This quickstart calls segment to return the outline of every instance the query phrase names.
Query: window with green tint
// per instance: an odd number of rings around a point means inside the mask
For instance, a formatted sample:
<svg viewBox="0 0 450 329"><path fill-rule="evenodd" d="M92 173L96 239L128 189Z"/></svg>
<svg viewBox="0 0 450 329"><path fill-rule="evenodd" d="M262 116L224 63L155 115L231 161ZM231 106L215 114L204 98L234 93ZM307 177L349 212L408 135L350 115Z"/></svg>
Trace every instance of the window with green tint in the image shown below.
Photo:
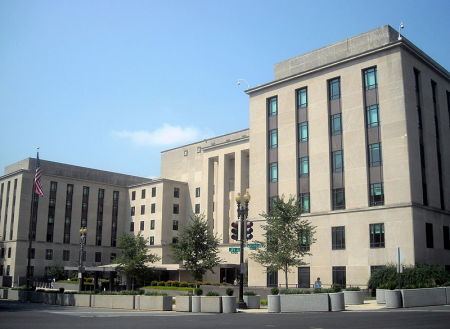
<svg viewBox="0 0 450 329"><path fill-rule="evenodd" d="M341 150L336 151L332 152L332 164L333 172L335 173L344 171L343 170L343 151Z"/></svg>
<svg viewBox="0 0 450 329"><path fill-rule="evenodd" d="M270 163L269 168L269 181L272 182L277 182L278 180L278 163L276 162L272 162L274 163Z"/></svg>
<svg viewBox="0 0 450 329"><path fill-rule="evenodd" d="M383 184L381 183L373 183L375 184L370 184L369 199L369 206L373 206L384 205L384 197Z"/></svg>
<svg viewBox="0 0 450 329"><path fill-rule="evenodd" d="M329 99L331 100L340 98L340 79L338 78L334 78L336 79L329 80Z"/></svg>
<svg viewBox="0 0 450 329"><path fill-rule="evenodd" d="M332 209L334 210L345 209L345 189L343 188L332 189Z"/></svg>
<svg viewBox="0 0 450 329"><path fill-rule="evenodd" d="M339 113L331 116L330 121L331 119L331 135L339 135L342 133L342 129L341 114Z"/></svg>
<svg viewBox="0 0 450 329"><path fill-rule="evenodd" d="M301 210L302 213L309 213L310 211L310 193L300 193L299 198L299 203Z"/></svg>
<svg viewBox="0 0 450 329"><path fill-rule="evenodd" d="M384 248L385 246L385 238L384 223L379 223L375 224L369 224L370 244L370 248Z"/></svg>
<svg viewBox="0 0 450 329"><path fill-rule="evenodd" d="M278 144L277 129L274 129L269 131L269 147L272 148L277 148Z"/></svg>
<svg viewBox="0 0 450 329"><path fill-rule="evenodd" d="M377 74L376 69L377 68L374 67L364 70L364 75L365 89L368 90L372 89L377 88Z"/></svg>
<svg viewBox="0 0 450 329"><path fill-rule="evenodd" d="M303 157L299 159L299 173L300 177L308 177L309 175L309 157Z"/></svg>
<svg viewBox="0 0 450 329"><path fill-rule="evenodd" d="M308 122L302 122L298 124L299 130L299 141L302 142L307 142L308 140Z"/></svg>
<svg viewBox="0 0 450 329"><path fill-rule="evenodd" d="M372 167L382 166L381 148L381 144L379 143L375 143L373 144L369 144L369 166Z"/></svg>
<svg viewBox="0 0 450 329"><path fill-rule="evenodd" d="M303 108L307 107L307 88L302 88L297 91L297 100L298 108Z"/></svg>
<svg viewBox="0 0 450 329"><path fill-rule="evenodd" d="M379 126L379 108L377 104L376 105L372 105L367 107L367 123L368 127L374 127Z"/></svg>
<svg viewBox="0 0 450 329"><path fill-rule="evenodd" d="M268 100L269 116L273 116L277 115L277 97L273 97Z"/></svg>

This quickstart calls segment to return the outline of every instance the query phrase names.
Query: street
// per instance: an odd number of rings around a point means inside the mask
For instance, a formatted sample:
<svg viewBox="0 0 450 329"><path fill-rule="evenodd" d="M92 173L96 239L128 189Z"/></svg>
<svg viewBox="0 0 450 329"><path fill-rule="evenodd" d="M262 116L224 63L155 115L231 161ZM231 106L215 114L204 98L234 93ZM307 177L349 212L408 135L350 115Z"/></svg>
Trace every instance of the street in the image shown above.
<svg viewBox="0 0 450 329"><path fill-rule="evenodd" d="M367 329L374 328L418 328L422 329L447 328L450 320L450 306L440 306L421 308L371 311L335 312L315 312L284 314L252 313L226 314L181 313L171 312L150 312L53 306L42 304L18 303L7 301L0 301L0 329L52 329L73 328L88 329L95 328L122 329L181 328L185 329L210 328L218 329L225 328L244 328L248 329L257 328L293 328L300 329L363 328Z"/></svg>

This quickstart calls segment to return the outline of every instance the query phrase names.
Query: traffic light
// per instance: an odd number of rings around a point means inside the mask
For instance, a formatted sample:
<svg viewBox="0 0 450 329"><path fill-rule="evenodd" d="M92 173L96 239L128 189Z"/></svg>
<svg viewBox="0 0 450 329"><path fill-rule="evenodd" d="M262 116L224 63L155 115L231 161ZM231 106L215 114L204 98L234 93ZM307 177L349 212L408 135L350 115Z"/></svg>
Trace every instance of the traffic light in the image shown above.
<svg viewBox="0 0 450 329"><path fill-rule="evenodd" d="M246 221L246 238L247 240L251 240L253 237L252 233L253 231L253 222L249 221Z"/></svg>
<svg viewBox="0 0 450 329"><path fill-rule="evenodd" d="M234 240L238 240L238 232L239 224L236 220L236 222L232 222L231 225L232 229L231 227L231 238Z"/></svg>

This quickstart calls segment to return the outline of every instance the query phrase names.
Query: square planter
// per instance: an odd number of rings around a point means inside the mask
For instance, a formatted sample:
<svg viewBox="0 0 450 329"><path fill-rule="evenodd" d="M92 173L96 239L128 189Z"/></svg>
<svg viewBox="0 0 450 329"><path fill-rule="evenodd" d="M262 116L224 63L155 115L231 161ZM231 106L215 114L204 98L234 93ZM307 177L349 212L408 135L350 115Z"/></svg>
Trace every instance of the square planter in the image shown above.
<svg viewBox="0 0 450 329"><path fill-rule="evenodd" d="M7 292L8 300L25 302L26 301L28 300L28 293L32 293L24 290L22 290L8 289L8 294Z"/></svg>
<svg viewBox="0 0 450 329"><path fill-rule="evenodd" d="M91 307L91 295L87 294L74 294L74 305L80 307Z"/></svg>
<svg viewBox="0 0 450 329"><path fill-rule="evenodd" d="M45 304L54 305L56 304L57 298L57 293L51 292L46 292L43 297L43 301Z"/></svg>
<svg viewBox="0 0 450 329"><path fill-rule="evenodd" d="M225 313L236 313L237 310L236 305L236 297L234 296L221 296L222 300L222 312Z"/></svg>
<svg viewBox="0 0 450 329"><path fill-rule="evenodd" d="M201 312L201 302L202 296L192 296L192 300L191 298L192 304L192 312L196 312L195 313Z"/></svg>
<svg viewBox="0 0 450 329"><path fill-rule="evenodd" d="M43 303L44 299L44 296L45 292L41 291L33 291L31 295L31 302L34 303Z"/></svg>
<svg viewBox="0 0 450 329"><path fill-rule="evenodd" d="M338 311L343 311L345 310L344 293L342 292L338 292L336 293L329 293L329 310L333 312Z"/></svg>
<svg viewBox="0 0 450 329"><path fill-rule="evenodd" d="M445 305L447 302L446 288L442 287L437 288L431 288L409 289L402 289L401 293L403 301L403 307L413 307L424 306L441 305Z"/></svg>
<svg viewBox="0 0 450 329"><path fill-rule="evenodd" d="M139 304L138 309L142 310L161 311L172 311L172 296L148 296L140 295L142 296L136 296L136 297L139 301L136 303Z"/></svg>
<svg viewBox="0 0 450 329"><path fill-rule="evenodd" d="M385 293L386 289L376 289L376 298L377 304L384 304L386 303L385 298Z"/></svg>
<svg viewBox="0 0 450 329"><path fill-rule="evenodd" d="M192 310L192 296L176 296L176 311L179 312L191 312Z"/></svg>
<svg viewBox="0 0 450 329"><path fill-rule="evenodd" d="M366 294L364 291L344 291L346 290L343 291L344 295L345 305L357 305L364 304L364 298Z"/></svg>
<svg viewBox="0 0 450 329"><path fill-rule="evenodd" d="M386 290L385 292L385 296L386 308L401 308L402 306L402 294L400 290Z"/></svg>
<svg viewBox="0 0 450 329"><path fill-rule="evenodd" d="M0 289L0 298L3 299L8 299L8 289Z"/></svg>
<svg viewBox="0 0 450 329"><path fill-rule="evenodd" d="M280 295L280 304L282 313L291 312L317 311L329 311L329 297L327 293L319 293L317 294L300 294L284 295Z"/></svg>
<svg viewBox="0 0 450 329"><path fill-rule="evenodd" d="M248 309L259 309L260 307L260 297L259 295L253 296L248 296L244 295L243 297Z"/></svg>
<svg viewBox="0 0 450 329"><path fill-rule="evenodd" d="M204 313L222 313L222 297L220 296L201 296L200 301L201 299L201 312Z"/></svg>

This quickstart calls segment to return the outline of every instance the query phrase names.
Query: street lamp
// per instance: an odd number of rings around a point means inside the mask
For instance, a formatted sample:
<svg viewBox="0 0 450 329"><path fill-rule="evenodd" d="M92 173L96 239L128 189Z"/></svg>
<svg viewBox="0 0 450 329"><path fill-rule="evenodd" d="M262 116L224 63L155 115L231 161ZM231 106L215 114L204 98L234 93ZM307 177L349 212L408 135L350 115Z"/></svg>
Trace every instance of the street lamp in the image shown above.
<svg viewBox="0 0 450 329"><path fill-rule="evenodd" d="M244 251L245 229L245 221L248 215L248 206L250 199L250 195L247 190L243 196L239 192L236 197L237 207L237 212L238 218L240 225L240 263L239 286L239 295L238 308L246 310L247 306L243 298L244 272L246 271L244 264Z"/></svg>
<svg viewBox="0 0 450 329"><path fill-rule="evenodd" d="M80 234L80 247L79 264L78 269L79 289L80 293L83 289L83 275L84 271L83 260L84 250L86 243L86 236L88 231L86 227L83 227L79 230Z"/></svg>

